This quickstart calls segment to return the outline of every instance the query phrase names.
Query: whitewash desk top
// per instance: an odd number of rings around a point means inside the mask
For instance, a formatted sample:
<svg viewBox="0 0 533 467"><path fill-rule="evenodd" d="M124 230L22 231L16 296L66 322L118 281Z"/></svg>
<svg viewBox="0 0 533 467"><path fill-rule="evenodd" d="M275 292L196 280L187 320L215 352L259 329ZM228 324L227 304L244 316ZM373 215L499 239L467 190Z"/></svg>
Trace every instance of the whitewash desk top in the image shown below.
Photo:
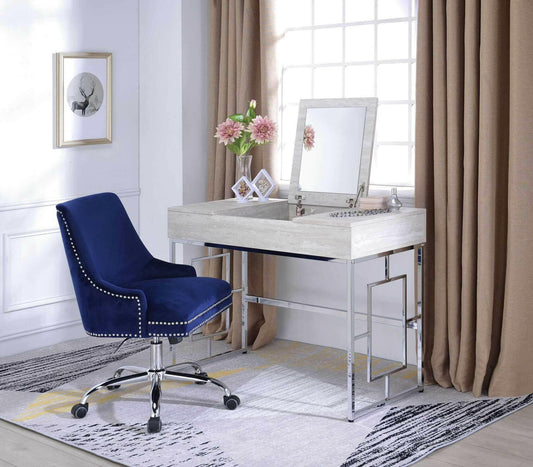
<svg viewBox="0 0 533 467"><path fill-rule="evenodd" d="M247 203L240 203L235 199L224 200L171 207L168 211L168 238L199 242L212 243L243 248L265 250L300 255L307 255L348 260L352 260L417 244L426 243L426 218L424 209L402 208L400 212L357 217L331 217L328 212L306 215L302 217L294 217L289 213L295 206L289 206L287 200L272 199L267 202L260 202L255 199ZM313 212L307 205L306 210ZM336 207L328 210L335 211Z"/></svg>

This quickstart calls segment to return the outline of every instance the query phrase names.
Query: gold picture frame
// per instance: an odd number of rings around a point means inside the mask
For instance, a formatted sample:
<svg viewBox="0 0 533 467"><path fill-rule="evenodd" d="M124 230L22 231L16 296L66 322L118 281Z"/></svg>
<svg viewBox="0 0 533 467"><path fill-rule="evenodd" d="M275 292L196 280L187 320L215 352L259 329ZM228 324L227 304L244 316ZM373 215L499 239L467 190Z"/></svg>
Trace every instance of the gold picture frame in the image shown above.
<svg viewBox="0 0 533 467"><path fill-rule="evenodd" d="M56 53L56 145L60 148L84 145L103 144L108 144L112 142L112 53L92 53L83 52L79 53Z"/></svg>

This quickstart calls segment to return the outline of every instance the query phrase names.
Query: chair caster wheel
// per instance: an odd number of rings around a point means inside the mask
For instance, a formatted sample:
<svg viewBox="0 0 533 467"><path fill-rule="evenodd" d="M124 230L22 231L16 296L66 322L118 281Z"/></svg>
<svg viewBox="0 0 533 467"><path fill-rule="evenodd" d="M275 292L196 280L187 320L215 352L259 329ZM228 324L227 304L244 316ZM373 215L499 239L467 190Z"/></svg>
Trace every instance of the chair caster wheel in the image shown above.
<svg viewBox="0 0 533 467"><path fill-rule="evenodd" d="M107 390L111 391L119 389L122 386L119 384L115 385L112 385L106 386ZM108 381L113 379L115 378L109 378Z"/></svg>
<svg viewBox="0 0 533 467"><path fill-rule="evenodd" d="M235 395L230 395L232 396L224 396L224 404L228 410L234 410L240 405L240 401L239 397Z"/></svg>
<svg viewBox="0 0 533 467"><path fill-rule="evenodd" d="M208 377L208 374L205 372L195 373L196 376ZM207 384L207 382L205 381L202 382L198 381L194 384L203 385Z"/></svg>
<svg viewBox="0 0 533 467"><path fill-rule="evenodd" d="M79 404L76 404L72 407L71 412L74 417L75 418L80 419L85 417L88 411L88 403L83 404L77 403Z"/></svg>
<svg viewBox="0 0 533 467"><path fill-rule="evenodd" d="M156 433L160 432L162 427L162 423L160 419L160 417L151 417L148 421L147 425L147 429L148 433Z"/></svg>

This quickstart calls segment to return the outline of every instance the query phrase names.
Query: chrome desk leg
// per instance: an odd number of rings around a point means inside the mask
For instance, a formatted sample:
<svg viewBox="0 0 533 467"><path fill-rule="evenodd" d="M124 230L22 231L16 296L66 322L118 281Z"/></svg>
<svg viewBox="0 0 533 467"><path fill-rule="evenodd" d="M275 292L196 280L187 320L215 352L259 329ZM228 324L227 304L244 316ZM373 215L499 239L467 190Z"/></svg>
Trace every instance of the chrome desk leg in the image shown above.
<svg viewBox="0 0 533 467"><path fill-rule="evenodd" d="M169 262L174 264L176 262L175 247L175 243L176 243L173 239L169 239ZM172 363L176 365L176 360L177 354L175 345L170 344L170 345L169 349L172 356Z"/></svg>
<svg viewBox="0 0 533 467"><path fill-rule="evenodd" d="M424 245L418 245L415 251L416 256L415 261L416 261L415 274L415 316L419 316L416 327L417 355L417 385L420 392L424 391L423 366L423 271L423 263Z"/></svg>
<svg viewBox="0 0 533 467"><path fill-rule="evenodd" d="M355 384L353 372L354 356L354 342L355 338L354 325L355 298L354 287L354 278L355 261L347 261L347 316L347 378L348 406L348 421L353 422L355 418Z"/></svg>
<svg viewBox="0 0 533 467"><path fill-rule="evenodd" d="M231 252L227 252L225 258L225 278L226 282L232 284L233 282L231 275ZM226 330L228 330L229 332L231 322L230 324L231 307L225 312Z"/></svg>
<svg viewBox="0 0 533 467"><path fill-rule="evenodd" d="M242 290L241 294L242 312L242 352L247 354L248 330L248 303L246 299L248 295L248 254L245 250L242 253Z"/></svg>

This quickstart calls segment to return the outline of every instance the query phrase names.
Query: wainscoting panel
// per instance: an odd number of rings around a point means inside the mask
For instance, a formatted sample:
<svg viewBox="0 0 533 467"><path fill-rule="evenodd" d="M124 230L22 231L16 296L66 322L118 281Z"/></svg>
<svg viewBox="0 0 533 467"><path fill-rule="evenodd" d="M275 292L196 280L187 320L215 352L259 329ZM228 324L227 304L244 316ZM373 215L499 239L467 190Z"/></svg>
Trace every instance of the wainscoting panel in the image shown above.
<svg viewBox="0 0 533 467"><path fill-rule="evenodd" d="M71 300L75 298L69 275L68 267L64 255L63 247L59 229L48 229L24 232L4 234L4 273L3 278L4 300L3 309L4 313L35 307L67 300Z"/></svg>

